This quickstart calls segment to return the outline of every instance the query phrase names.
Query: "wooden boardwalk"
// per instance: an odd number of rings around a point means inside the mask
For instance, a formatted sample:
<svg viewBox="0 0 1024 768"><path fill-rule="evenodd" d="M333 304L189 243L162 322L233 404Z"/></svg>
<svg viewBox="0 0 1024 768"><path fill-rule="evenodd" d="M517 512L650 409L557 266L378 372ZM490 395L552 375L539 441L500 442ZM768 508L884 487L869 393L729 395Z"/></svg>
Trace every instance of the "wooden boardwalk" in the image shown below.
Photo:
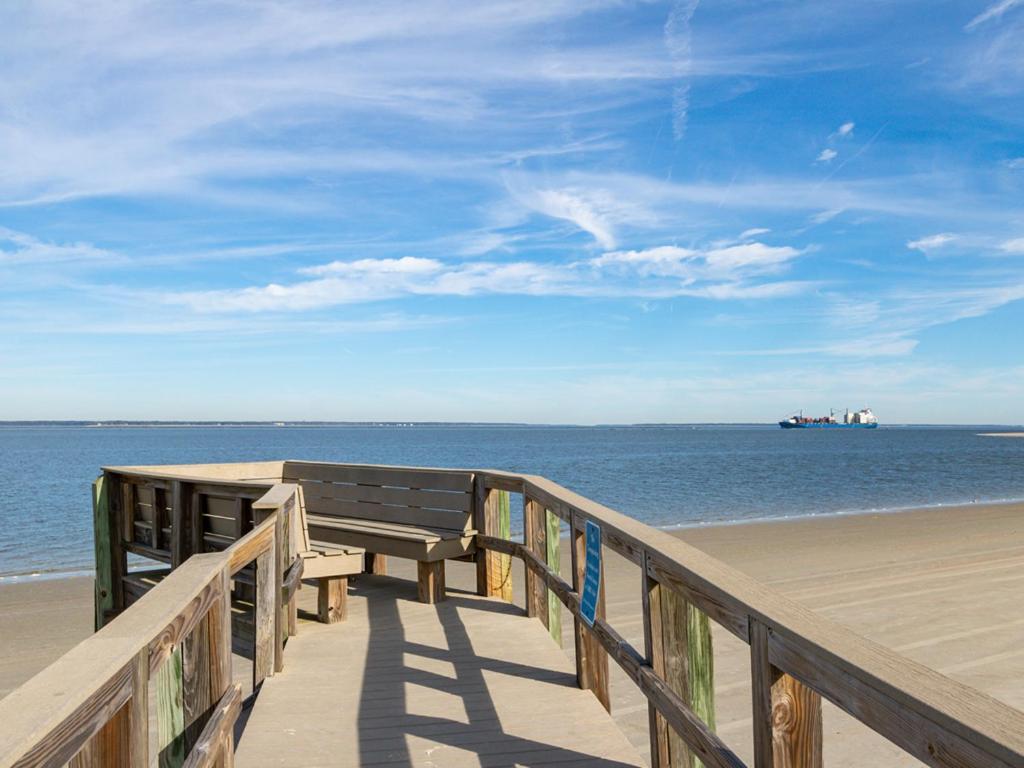
<svg viewBox="0 0 1024 768"><path fill-rule="evenodd" d="M289 642L285 672L266 680L249 714L237 744L237 766L347 766L370 765L421 766L641 766L645 764L592 694L577 688L572 660L553 642L539 621L526 619L519 607L451 589L449 599L435 606L418 603L415 583L390 577L363 577L352 584L347 621L329 626L302 620L298 636Z"/></svg>

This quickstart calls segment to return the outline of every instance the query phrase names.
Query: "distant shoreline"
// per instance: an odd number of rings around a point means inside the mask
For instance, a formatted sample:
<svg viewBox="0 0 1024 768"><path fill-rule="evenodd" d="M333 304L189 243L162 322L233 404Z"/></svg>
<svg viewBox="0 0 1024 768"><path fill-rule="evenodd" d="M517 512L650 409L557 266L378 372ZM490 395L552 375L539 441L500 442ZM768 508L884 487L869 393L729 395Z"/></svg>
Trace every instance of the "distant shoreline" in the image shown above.
<svg viewBox="0 0 1024 768"><path fill-rule="evenodd" d="M0 428L48 427L111 428L329 428L333 427L412 428L420 427L431 428L607 428L629 429L684 428L696 429L713 428L753 428L778 429L777 421L761 422L661 422L581 424L577 423L479 422L421 421L238 421L214 420L210 421L188 420L181 421L165 420L142 421L126 420L0 420ZM979 436L1024 437L1024 431L1009 431L1022 429L1019 425L939 423L888 423L878 425L882 429L943 429L988 430Z"/></svg>

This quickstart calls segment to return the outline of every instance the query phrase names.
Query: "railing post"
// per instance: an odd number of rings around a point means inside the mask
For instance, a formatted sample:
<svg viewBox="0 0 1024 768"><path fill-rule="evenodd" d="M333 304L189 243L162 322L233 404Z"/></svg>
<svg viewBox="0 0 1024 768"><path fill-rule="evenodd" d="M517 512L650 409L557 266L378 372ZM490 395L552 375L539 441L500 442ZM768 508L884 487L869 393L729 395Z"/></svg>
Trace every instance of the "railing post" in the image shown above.
<svg viewBox="0 0 1024 768"><path fill-rule="evenodd" d="M254 609L254 630L255 640L253 674L253 685L255 689L265 678L272 675L275 669L275 653L277 630L277 613L274 595L275 587L278 581L274 573L276 565L276 531L270 547L255 558L256 578Z"/></svg>
<svg viewBox="0 0 1024 768"><path fill-rule="evenodd" d="M185 744L185 725L183 691L183 662L181 645L174 647L157 672L156 682L157 696L158 758L160 768L177 768L184 763L186 753Z"/></svg>
<svg viewBox="0 0 1024 768"><path fill-rule="evenodd" d="M645 655L655 674L662 679L666 679L665 672L664 634L662 624L661 588L659 583L649 575L647 564L647 552L645 548L642 559L642 570L643 578L642 601ZM667 723L652 703L648 703L651 764L653 768L667 768L671 765L670 758L668 728Z"/></svg>
<svg viewBox="0 0 1024 768"><path fill-rule="evenodd" d="M754 746L754 768L821 768L823 764L823 745L821 699L817 693L772 666L769 660L769 644L770 630L758 620L750 618L750 640Z"/></svg>
<svg viewBox="0 0 1024 768"><path fill-rule="evenodd" d="M545 555L547 566L557 573L561 570L560 538L561 519L550 510L545 508L544 513L546 526L545 549ZM562 646L561 604L557 597L552 591L547 590L547 625L549 633L559 646Z"/></svg>
<svg viewBox="0 0 1024 768"><path fill-rule="evenodd" d="M475 507L474 514L477 530L485 535L498 537L508 540L510 536L510 501L508 492L485 488L478 478L475 489ZM513 600L512 588L511 555L485 550L478 550L476 557L477 567L477 593L483 596L497 596L508 602Z"/></svg>
<svg viewBox="0 0 1024 768"><path fill-rule="evenodd" d="M221 598L212 604L208 617L209 627L208 638L210 646L209 650L210 670L209 676L212 701L218 702L232 683L231 612L231 581L229 568L225 567L221 574ZM232 767L234 750L233 729L228 729L220 746L220 756L216 765Z"/></svg>
<svg viewBox="0 0 1024 768"><path fill-rule="evenodd" d="M287 608L282 599L284 573L287 567L288 553L288 539L284 516L284 509L280 507L275 511L275 532L272 552L275 559L274 578L274 668L275 674L284 670L284 641L287 631Z"/></svg>
<svg viewBox="0 0 1024 768"><path fill-rule="evenodd" d="M542 519L544 510L540 503L524 494L524 543L528 549L543 559L545 551L546 529ZM527 616L540 618L545 627L548 627L548 590L543 580L528 567L525 567L525 595Z"/></svg>
<svg viewBox="0 0 1024 768"><path fill-rule="evenodd" d="M93 485L94 534L96 562L95 601L95 627L97 631L124 608L123 578L127 568L126 555L122 545L122 528L121 521L123 501L120 479L115 475L103 474Z"/></svg>
<svg viewBox="0 0 1024 768"><path fill-rule="evenodd" d="M591 690L609 713L611 708L608 684L609 678L607 653L585 624L577 617L574 621L577 681L580 689ZM573 547L571 552L572 564L573 589L577 594L581 594L585 576L586 540L584 529L578 528L574 512L570 517L570 528L572 535ZM605 595L606 591L602 557L601 589L599 593L596 616L600 619L605 619Z"/></svg>

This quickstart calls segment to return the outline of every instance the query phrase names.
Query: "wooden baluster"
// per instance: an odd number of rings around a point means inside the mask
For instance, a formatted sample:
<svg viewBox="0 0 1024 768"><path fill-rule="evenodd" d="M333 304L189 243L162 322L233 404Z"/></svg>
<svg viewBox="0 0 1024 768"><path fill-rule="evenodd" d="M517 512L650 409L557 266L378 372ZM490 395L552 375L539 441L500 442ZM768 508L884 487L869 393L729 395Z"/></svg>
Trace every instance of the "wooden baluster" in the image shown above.
<svg viewBox="0 0 1024 768"><path fill-rule="evenodd" d="M96 566L95 589L95 612L94 629L98 631L105 623L107 613L113 610L115 603L115 592L114 587L116 558L114 543L118 538L118 529L111 519L108 490L111 484L106 476L100 476L92 485L95 558Z"/></svg>
<svg viewBox="0 0 1024 768"><path fill-rule="evenodd" d="M254 630L255 640L253 674L253 684L254 688L261 684L264 679L274 673L275 665L275 642L277 618L276 605L273 592L278 580L275 575L276 559L276 543L256 557L256 581L254 607Z"/></svg>
<svg viewBox="0 0 1024 768"><path fill-rule="evenodd" d="M160 768L178 768L185 762L185 727L183 693L183 672L182 651L180 646L176 646L158 670L156 679L157 697L158 753Z"/></svg>
<svg viewBox="0 0 1024 768"><path fill-rule="evenodd" d="M574 629L576 656L577 680L580 689L591 690L609 713L611 708L608 684L608 655L604 648L582 620L574 618ZM574 513L571 518L571 528L573 539L572 559L573 567L573 589L578 594L582 594L582 587L585 578L586 538L581 521L577 521ZM598 599L596 618L605 619L605 581L602 561L601 586Z"/></svg>
<svg viewBox="0 0 1024 768"><path fill-rule="evenodd" d="M645 653L646 658L656 675L662 679L666 679L664 644L664 632L662 626L661 585L648 574L647 553L644 549L642 564L643 584L642 595ZM667 768L671 765L670 760L668 726L653 704L648 703L651 762L652 768Z"/></svg>
<svg viewBox="0 0 1024 768"><path fill-rule="evenodd" d="M208 633L210 669L209 677L212 702L218 702L232 683L231 616L231 582L229 569L225 568L221 575L221 597L211 607L208 615L209 629ZM218 758L215 764L220 768L230 768L233 764L234 743L233 738L233 729L228 729L220 746Z"/></svg>
<svg viewBox="0 0 1024 768"><path fill-rule="evenodd" d="M287 631L287 607L282 600L283 580L285 570L287 566L287 544L285 520L283 509L279 508L275 511L275 530L272 551L275 561L273 584L273 599L274 621L273 631L274 643L274 673L283 672L284 664L284 641Z"/></svg>
<svg viewBox="0 0 1024 768"><path fill-rule="evenodd" d="M185 755L189 753L203 729L212 706L217 700L212 695L210 680L210 629L207 615L199 620L191 633L182 643L182 683L183 713L185 729Z"/></svg>
<svg viewBox="0 0 1024 768"><path fill-rule="evenodd" d="M189 484L178 481L171 481L171 540L170 544L172 569L177 567L192 554L192 527L190 518L192 494L192 489Z"/></svg>
<svg viewBox="0 0 1024 768"><path fill-rule="evenodd" d="M558 574L561 569L560 538L561 519L550 510L545 508L544 513L546 526L545 545L545 556L547 565ZM562 604L552 591L546 590L547 612L547 625L549 633L558 645L562 647Z"/></svg>
<svg viewBox="0 0 1024 768"><path fill-rule="evenodd" d="M149 654L147 647L135 657L132 667L132 692L130 700L118 710L69 762L69 768L149 768L148 739L149 733L148 704Z"/></svg>
<svg viewBox="0 0 1024 768"><path fill-rule="evenodd" d="M769 629L756 619L750 618L750 639L754 740L754 768L820 768L823 764L823 745L821 699L819 695L790 676L782 673L771 664L769 658Z"/></svg>
<svg viewBox="0 0 1024 768"><path fill-rule="evenodd" d="M484 596L497 596L508 602L513 602L512 588L511 555L484 550L477 553L477 592ZM510 501L508 492L489 489L479 490L479 485L476 503L481 511L475 513L478 529L483 534L506 539L510 539Z"/></svg>
<svg viewBox="0 0 1024 768"><path fill-rule="evenodd" d="M546 527L543 521L544 510L540 503L524 495L524 543L528 549L543 559L546 551L545 539L546 535ZM548 610L548 590L543 580L528 567L525 567L526 609L528 617L539 617L545 627L549 627Z"/></svg>

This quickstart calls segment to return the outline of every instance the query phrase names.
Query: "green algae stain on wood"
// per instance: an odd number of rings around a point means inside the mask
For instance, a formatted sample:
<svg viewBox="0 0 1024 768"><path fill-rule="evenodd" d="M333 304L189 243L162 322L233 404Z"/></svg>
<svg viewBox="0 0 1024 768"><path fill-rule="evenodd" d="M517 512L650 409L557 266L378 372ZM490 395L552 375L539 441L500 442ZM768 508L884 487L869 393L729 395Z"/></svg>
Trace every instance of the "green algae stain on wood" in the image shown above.
<svg viewBox="0 0 1024 768"><path fill-rule="evenodd" d="M687 603L688 682L689 700L692 711L714 732L716 728L714 683L714 657L711 630L708 616L693 605ZM700 768L704 764L695 756L691 756L691 767Z"/></svg>
<svg viewBox="0 0 1024 768"><path fill-rule="evenodd" d="M560 518L545 508L546 522L546 564L557 573L560 571L561 562L560 551ZM552 638L561 646L562 642L561 615L562 606L560 601L553 591L548 590L547 603L547 625Z"/></svg>
<svg viewBox="0 0 1024 768"><path fill-rule="evenodd" d="M183 667L181 647L177 645L168 658L158 670L156 679L158 740L159 764L160 768L180 768L185 762L185 734L183 688Z"/></svg>
<svg viewBox="0 0 1024 768"><path fill-rule="evenodd" d="M95 590L95 631L103 626L106 613L114 608L113 580L111 549L111 534L109 508L106 478L100 475L92 485L95 558L96 567Z"/></svg>

